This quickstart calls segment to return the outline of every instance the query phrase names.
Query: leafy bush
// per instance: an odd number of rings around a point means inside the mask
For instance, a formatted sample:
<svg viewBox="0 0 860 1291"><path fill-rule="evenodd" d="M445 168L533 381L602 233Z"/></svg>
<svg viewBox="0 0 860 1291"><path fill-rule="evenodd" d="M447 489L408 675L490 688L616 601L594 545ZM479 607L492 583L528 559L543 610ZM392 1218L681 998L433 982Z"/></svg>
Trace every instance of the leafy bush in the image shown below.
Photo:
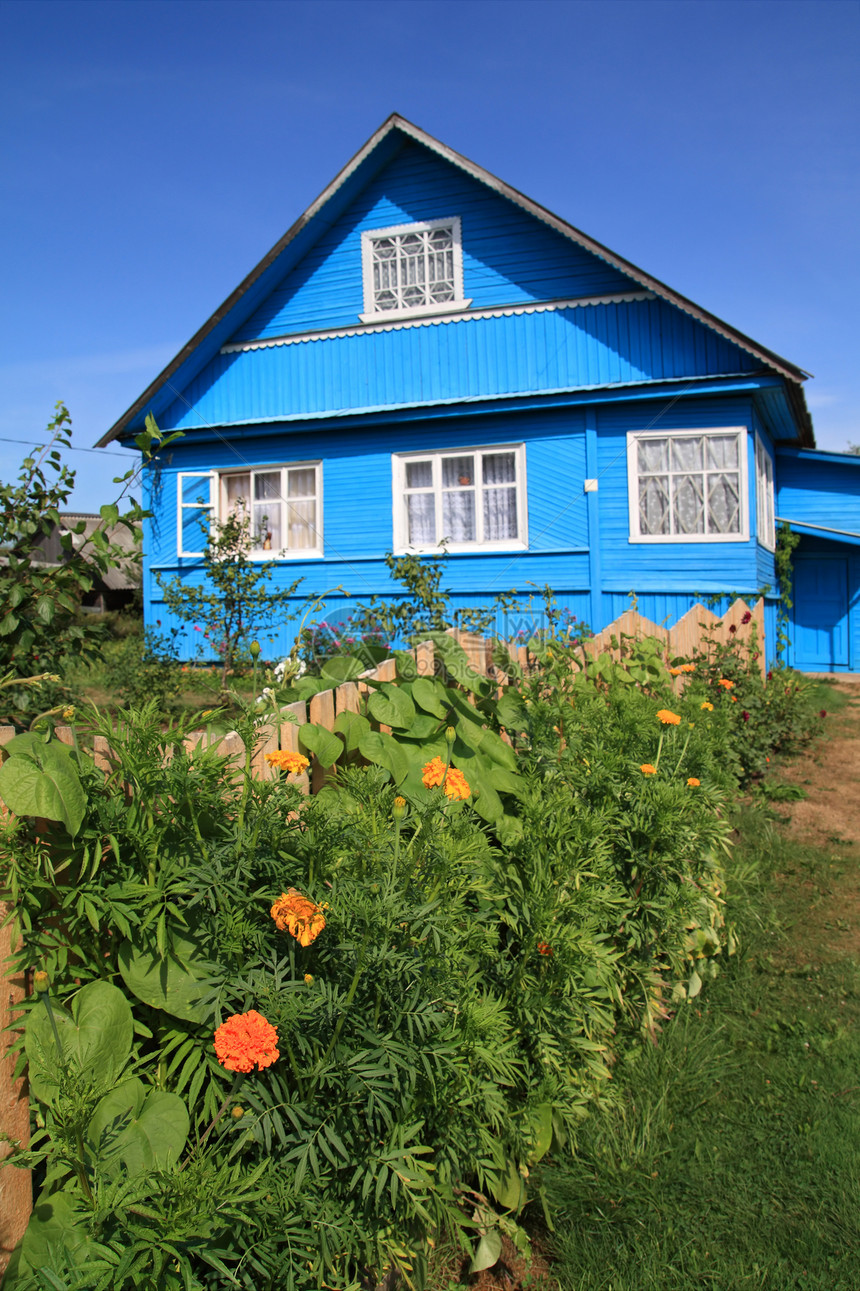
<svg viewBox="0 0 860 1291"><path fill-rule="evenodd" d="M298 736L325 788L304 799L290 775L307 760L284 752L277 781L254 781L250 761L268 706L254 705L236 724L246 751L244 773L226 764L208 741L222 733L220 714L207 717L207 737L190 750L187 718L167 729L156 703L92 724L112 748L107 776L85 752L30 733L10 743L0 773L0 793L15 816L6 821L7 898L17 905L22 936L18 966L48 973L58 1038L46 1020L45 982L29 1005L26 1041L42 1121L22 1165L35 1165L41 1195L10 1285L28 1291L46 1268L71 1286L359 1288L394 1264L421 1285L428 1235L456 1234L473 1245L475 1270L493 1263L503 1231L522 1244L521 1212L543 1198L539 1162L575 1149L578 1125L613 1098L609 1077L616 1058L713 977L733 941L722 912L723 862L729 839L725 802L750 767L732 694L759 686L741 655L666 667L658 642L634 643L622 660L588 659L567 626L533 638L525 671L499 646L494 678L479 677L450 636L433 634L438 674L418 677L411 655L396 653L398 683L370 683L360 712L341 713L332 732L308 722ZM275 707L359 676L366 658L339 654L279 692ZM795 689L768 710L772 734L801 728ZM101 1040L67 1048L66 1038L97 1001L103 1011ZM164 1138L138 1134L162 1105Z"/></svg>

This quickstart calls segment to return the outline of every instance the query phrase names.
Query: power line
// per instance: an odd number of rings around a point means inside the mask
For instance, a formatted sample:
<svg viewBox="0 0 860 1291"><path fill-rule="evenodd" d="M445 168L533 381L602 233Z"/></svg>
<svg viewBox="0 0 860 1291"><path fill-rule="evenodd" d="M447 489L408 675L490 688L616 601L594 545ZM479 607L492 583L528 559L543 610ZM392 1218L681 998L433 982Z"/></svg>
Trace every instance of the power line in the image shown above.
<svg viewBox="0 0 860 1291"><path fill-rule="evenodd" d="M127 454L110 450L94 449L65 445L64 451L86 452L120 456L128 460ZM45 446L43 445L32 445L30 441L0 436L0 442L6 442L19 444L23 444L36 450Z"/></svg>

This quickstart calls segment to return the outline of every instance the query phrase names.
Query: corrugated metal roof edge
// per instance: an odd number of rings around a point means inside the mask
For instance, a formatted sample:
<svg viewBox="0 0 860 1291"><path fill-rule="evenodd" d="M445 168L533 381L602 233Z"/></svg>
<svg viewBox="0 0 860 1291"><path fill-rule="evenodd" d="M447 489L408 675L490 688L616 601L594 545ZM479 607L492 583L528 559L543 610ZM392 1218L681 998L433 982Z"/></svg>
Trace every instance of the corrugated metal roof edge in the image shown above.
<svg viewBox="0 0 860 1291"><path fill-rule="evenodd" d="M682 395L755 393L768 385L780 388L780 379L772 373L741 373L701 377L683 377L615 384L514 392L504 395L459 395L433 401L375 405L276 415L209 423L183 429L182 434L191 434L200 439L213 435L219 437L221 429L289 425L303 422L338 423L348 418L363 419L393 417L405 411L430 416L450 416L450 409L464 406L476 412L500 413L546 407L561 407L593 402L634 401L639 398L651 400L670 395L672 404Z"/></svg>
<svg viewBox="0 0 860 1291"><path fill-rule="evenodd" d="M820 449L808 448L800 448L790 445L782 445L777 450L780 455L787 455L805 460L827 462L860 467L860 454L845 452L837 452Z"/></svg>
<svg viewBox="0 0 860 1291"><path fill-rule="evenodd" d="M390 133L395 130L425 146L580 245L631 278L759 358L793 382L801 382L811 375L753 340L601 244L477 164L452 149L396 113L392 113L262 259L114 425L95 445L101 448L116 439L169 379L193 353L219 323L223 321L257 280ZM803 398L795 407L801 429L815 445L809 411Z"/></svg>
<svg viewBox="0 0 860 1291"><path fill-rule="evenodd" d="M794 521L784 517L775 516L776 523L787 524L791 530L800 534L832 541L839 541L855 545L860 545L860 533L841 530L819 525L814 525L806 522Z"/></svg>

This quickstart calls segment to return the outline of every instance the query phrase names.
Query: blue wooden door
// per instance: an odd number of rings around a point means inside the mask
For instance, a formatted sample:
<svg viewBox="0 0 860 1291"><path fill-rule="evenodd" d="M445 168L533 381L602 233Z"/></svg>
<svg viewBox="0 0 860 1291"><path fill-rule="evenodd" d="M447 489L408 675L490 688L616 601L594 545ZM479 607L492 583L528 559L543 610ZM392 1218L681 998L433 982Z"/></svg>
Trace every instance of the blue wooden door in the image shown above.
<svg viewBox="0 0 860 1291"><path fill-rule="evenodd" d="M848 667L848 562L846 558L813 557L796 557L794 573L793 647L794 663L797 668L812 671L826 671Z"/></svg>

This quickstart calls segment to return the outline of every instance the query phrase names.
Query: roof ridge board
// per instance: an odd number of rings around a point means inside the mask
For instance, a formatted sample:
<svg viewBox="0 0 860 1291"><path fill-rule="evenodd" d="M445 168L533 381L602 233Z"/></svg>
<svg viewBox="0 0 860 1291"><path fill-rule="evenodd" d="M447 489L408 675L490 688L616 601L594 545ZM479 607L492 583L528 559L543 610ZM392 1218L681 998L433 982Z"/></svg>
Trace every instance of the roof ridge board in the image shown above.
<svg viewBox="0 0 860 1291"><path fill-rule="evenodd" d="M395 112L389 116L257 264L106 434L95 445L102 448L117 438L170 377L177 372L218 325L231 313L242 298L290 244L394 130L426 147L592 253L641 285L766 362L794 382L804 381L810 374L758 343L625 259L509 184ZM390 158L380 158L380 166Z"/></svg>

